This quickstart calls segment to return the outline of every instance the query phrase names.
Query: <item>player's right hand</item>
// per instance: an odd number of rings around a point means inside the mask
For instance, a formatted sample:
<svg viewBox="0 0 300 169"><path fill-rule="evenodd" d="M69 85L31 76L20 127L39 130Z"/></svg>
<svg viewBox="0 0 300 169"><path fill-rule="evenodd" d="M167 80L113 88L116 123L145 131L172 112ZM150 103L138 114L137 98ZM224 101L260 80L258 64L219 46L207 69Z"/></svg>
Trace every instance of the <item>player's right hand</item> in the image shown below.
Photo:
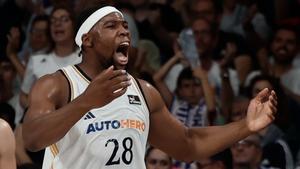
<svg viewBox="0 0 300 169"><path fill-rule="evenodd" d="M131 83L130 78L125 70L114 70L114 66L112 66L102 72L93 79L87 88L83 93L82 95L91 108L92 109L101 107L109 103L116 98L122 95L126 92L127 88Z"/></svg>

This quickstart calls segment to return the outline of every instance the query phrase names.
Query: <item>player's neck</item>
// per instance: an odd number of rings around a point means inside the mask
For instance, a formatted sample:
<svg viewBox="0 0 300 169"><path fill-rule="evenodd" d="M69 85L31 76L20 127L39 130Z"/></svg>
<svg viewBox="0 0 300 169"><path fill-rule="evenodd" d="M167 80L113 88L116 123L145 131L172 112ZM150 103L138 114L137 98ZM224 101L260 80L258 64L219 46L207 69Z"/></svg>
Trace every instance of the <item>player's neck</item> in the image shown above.
<svg viewBox="0 0 300 169"><path fill-rule="evenodd" d="M92 60L84 59L83 59L81 63L78 65L83 72L91 79L95 78L96 76L102 72L105 68L98 65L102 65Z"/></svg>

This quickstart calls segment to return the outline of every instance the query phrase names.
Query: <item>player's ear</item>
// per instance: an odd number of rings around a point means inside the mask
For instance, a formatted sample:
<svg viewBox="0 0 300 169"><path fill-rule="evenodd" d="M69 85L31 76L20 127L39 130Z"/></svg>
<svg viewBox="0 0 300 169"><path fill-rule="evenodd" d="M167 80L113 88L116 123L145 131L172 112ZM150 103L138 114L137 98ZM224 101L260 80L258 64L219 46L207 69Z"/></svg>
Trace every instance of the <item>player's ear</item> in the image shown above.
<svg viewBox="0 0 300 169"><path fill-rule="evenodd" d="M88 33L87 33L83 35L82 38L82 45L86 47L92 47L92 36Z"/></svg>

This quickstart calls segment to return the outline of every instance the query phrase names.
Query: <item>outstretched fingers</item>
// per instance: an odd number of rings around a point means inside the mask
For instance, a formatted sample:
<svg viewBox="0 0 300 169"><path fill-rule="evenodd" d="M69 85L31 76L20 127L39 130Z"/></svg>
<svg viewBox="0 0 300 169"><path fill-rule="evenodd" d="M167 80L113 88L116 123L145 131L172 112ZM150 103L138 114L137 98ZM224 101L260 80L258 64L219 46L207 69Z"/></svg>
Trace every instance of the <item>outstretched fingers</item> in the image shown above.
<svg viewBox="0 0 300 169"><path fill-rule="evenodd" d="M118 70L120 71L113 71L115 72L111 74L111 79L108 80L108 89L112 92L112 96L115 97L119 96L125 93L127 89L127 87L131 85L131 78L126 74L128 73Z"/></svg>
<svg viewBox="0 0 300 169"><path fill-rule="evenodd" d="M126 70L113 70L108 76L107 78L110 80L120 76L127 76L127 74Z"/></svg>
<svg viewBox="0 0 300 169"><path fill-rule="evenodd" d="M257 101L262 102L264 102L267 98L268 100L268 96L270 95L270 90L268 88L264 88L263 90L259 92L255 98Z"/></svg>
<svg viewBox="0 0 300 169"><path fill-rule="evenodd" d="M274 103L268 102L268 105L270 109L272 114L275 114L277 112L277 108L276 105L272 104Z"/></svg>
<svg viewBox="0 0 300 169"><path fill-rule="evenodd" d="M277 110L276 106L275 106L269 102L268 105L269 103L268 107L269 106L270 111L267 111L266 113L268 117L269 117L271 121L275 120L275 114Z"/></svg>
<svg viewBox="0 0 300 169"><path fill-rule="evenodd" d="M267 112L267 115L271 121L274 121L275 119L274 113L273 115L272 112Z"/></svg>
<svg viewBox="0 0 300 169"><path fill-rule="evenodd" d="M276 103L277 106L277 96L274 90L272 90L271 93L272 98L275 99Z"/></svg>
<svg viewBox="0 0 300 169"><path fill-rule="evenodd" d="M269 100L268 105L274 115L277 111L277 98L274 91L272 91L270 97L269 95Z"/></svg>
<svg viewBox="0 0 300 169"><path fill-rule="evenodd" d="M268 111L266 112L269 118L273 121L275 119L275 115L277 111L277 97L274 91L272 90L268 98L269 102L268 100L268 104L267 104L270 110L271 111Z"/></svg>
<svg viewBox="0 0 300 169"><path fill-rule="evenodd" d="M111 85L111 90L113 91L112 96L115 98L120 96L124 94L127 90L128 86L132 85L131 84L130 78L126 77L119 77L118 79L114 79L115 83L112 87Z"/></svg>
<svg viewBox="0 0 300 169"><path fill-rule="evenodd" d="M113 91L124 87L128 87L130 84L130 78L125 70L114 70L114 67L112 66L107 69L100 75L99 76L97 81L101 82L102 83L106 83L107 89L107 90L111 89Z"/></svg>
<svg viewBox="0 0 300 169"><path fill-rule="evenodd" d="M113 86L121 84L122 85L127 85L122 83L123 82L130 83L131 78L125 73L126 74L121 73L117 75L109 80L110 81L110 85Z"/></svg>
<svg viewBox="0 0 300 169"><path fill-rule="evenodd" d="M127 87L123 87L125 88L120 88L114 91L112 95L115 99L116 98L123 95L127 90Z"/></svg>
<svg viewBox="0 0 300 169"><path fill-rule="evenodd" d="M277 106L278 102L277 101L277 97L274 92L274 94L270 93L272 94L269 96L269 99L270 103L271 103L275 106ZM273 92L273 91L272 90L272 92Z"/></svg>
<svg viewBox="0 0 300 169"><path fill-rule="evenodd" d="M123 81L118 83L117 83L112 86L111 87L111 91L112 89L113 93L115 93L119 90L124 89L131 85L131 82L129 81Z"/></svg>

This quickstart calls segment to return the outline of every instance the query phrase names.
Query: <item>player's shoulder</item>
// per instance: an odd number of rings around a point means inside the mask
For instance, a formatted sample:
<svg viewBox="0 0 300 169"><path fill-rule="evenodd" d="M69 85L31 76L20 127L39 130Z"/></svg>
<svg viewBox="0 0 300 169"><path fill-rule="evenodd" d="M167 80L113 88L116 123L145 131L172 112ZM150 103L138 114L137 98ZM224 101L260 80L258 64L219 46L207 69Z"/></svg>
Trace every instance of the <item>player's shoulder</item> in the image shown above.
<svg viewBox="0 0 300 169"><path fill-rule="evenodd" d="M136 78L136 80L140 85L140 86L144 92L154 92L156 90L154 86L150 83L147 81L142 79Z"/></svg>
<svg viewBox="0 0 300 169"><path fill-rule="evenodd" d="M150 113L151 112L153 112L158 109L164 106L164 102L160 94L152 84L146 81L141 79L137 79L137 80L140 84L141 90L143 91L145 99L148 104Z"/></svg>
<svg viewBox="0 0 300 169"><path fill-rule="evenodd" d="M65 78L64 77L60 70L59 70L55 72L50 74L47 74L38 79L37 83L45 84L54 85L64 81Z"/></svg>
<svg viewBox="0 0 300 169"><path fill-rule="evenodd" d="M34 85L33 88L36 92L44 91L51 91L52 88L52 91L59 91L59 92L64 90L64 86L68 83L64 76L61 72L60 70L51 74L47 74L38 79Z"/></svg>
<svg viewBox="0 0 300 169"><path fill-rule="evenodd" d="M69 91L69 85L68 81L60 70L54 73L45 75L38 79L36 83L34 85L30 93L30 98L37 99L43 98L47 96L46 98L51 98L53 102L57 103L58 106L62 103L66 103L68 101Z"/></svg>

